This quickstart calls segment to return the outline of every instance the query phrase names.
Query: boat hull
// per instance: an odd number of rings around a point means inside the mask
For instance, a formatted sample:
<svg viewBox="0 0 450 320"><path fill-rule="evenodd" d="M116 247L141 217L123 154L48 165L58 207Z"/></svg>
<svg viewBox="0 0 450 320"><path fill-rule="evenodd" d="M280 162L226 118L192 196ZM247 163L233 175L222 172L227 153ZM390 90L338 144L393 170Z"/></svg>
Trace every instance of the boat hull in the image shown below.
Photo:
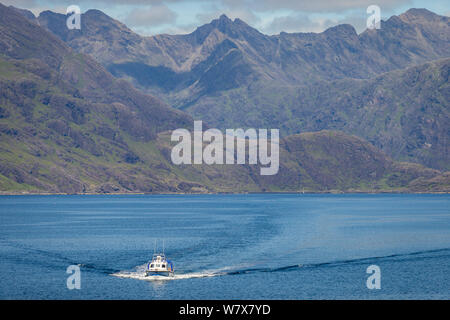
<svg viewBox="0 0 450 320"><path fill-rule="evenodd" d="M146 276L155 276L168 277L173 276L173 272L167 271L146 271Z"/></svg>

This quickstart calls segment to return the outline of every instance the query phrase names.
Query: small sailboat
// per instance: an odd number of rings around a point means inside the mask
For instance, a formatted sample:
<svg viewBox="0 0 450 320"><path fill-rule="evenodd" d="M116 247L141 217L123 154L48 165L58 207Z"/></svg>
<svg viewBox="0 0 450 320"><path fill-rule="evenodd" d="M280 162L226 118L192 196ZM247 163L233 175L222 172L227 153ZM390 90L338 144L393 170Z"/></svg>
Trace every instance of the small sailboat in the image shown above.
<svg viewBox="0 0 450 320"><path fill-rule="evenodd" d="M174 269L172 261L168 260L165 255L164 250L164 241L163 244L163 251L160 253L156 253L156 240L155 242L155 248L153 256L151 261L148 263L146 271L146 276L166 276L166 277L175 275L174 274Z"/></svg>

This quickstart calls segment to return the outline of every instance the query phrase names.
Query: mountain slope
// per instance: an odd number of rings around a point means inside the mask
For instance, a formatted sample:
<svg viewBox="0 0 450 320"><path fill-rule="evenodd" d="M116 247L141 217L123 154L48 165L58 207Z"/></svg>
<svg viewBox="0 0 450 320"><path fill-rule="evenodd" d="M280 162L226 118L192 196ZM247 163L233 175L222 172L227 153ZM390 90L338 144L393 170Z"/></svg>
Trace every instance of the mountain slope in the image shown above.
<svg viewBox="0 0 450 320"><path fill-rule="evenodd" d="M75 53L61 41L33 22L28 22L21 13L0 5L0 192L5 193L43 192L58 193L170 192L210 192L309 191L413 191L428 192L449 191L449 175L417 165L395 162L365 140L338 132L326 131L289 136L280 141L280 172L273 176L260 176L258 166L243 165L225 166L192 165L174 166L170 159L171 146L170 131L176 128L190 128L192 119L182 112L172 109L150 96L142 94L123 81L115 79L101 66L86 55Z"/></svg>
<svg viewBox="0 0 450 320"><path fill-rule="evenodd" d="M285 86L267 83L228 91L213 98L201 98L191 111L196 119L202 117L205 121L213 123L221 122L220 127L227 127L239 125L245 127L271 127L280 128L285 135L298 132L318 131L326 129L343 131L366 139L397 160L418 162L430 167L445 170L450 170L450 152L449 148L450 132L450 84L449 79L450 59L443 59L402 70L392 71L367 80L346 79L342 80L317 82L312 86ZM223 119L224 109L229 116Z"/></svg>
<svg viewBox="0 0 450 320"><path fill-rule="evenodd" d="M90 54L116 76L126 78L143 90L154 94L172 105L188 112L196 119L201 119L218 128L249 127L261 127L280 128L283 134L329 129L340 130L363 137L397 160L417 162L438 169L448 170L450 166L448 147L449 133L448 128L448 59L443 62L435 60L450 57L450 19L423 9L411 9L406 12L382 22L380 30L368 30L358 35L351 25L340 25L319 33L283 33L272 36L262 34L239 19L231 20L224 15L186 35L161 35L150 37L140 37L122 24L97 10L88 10L82 17L82 30L71 33L64 28L65 16L45 11L37 18L40 24L56 34L75 50Z"/></svg>
<svg viewBox="0 0 450 320"><path fill-rule="evenodd" d="M122 179L126 183L139 183L142 179L142 184L148 190L159 188L163 179L150 172L140 177L139 172L128 166L140 160L132 150L141 144L151 145L160 131L191 126L192 119L187 115L166 105L153 97L143 94L131 87L129 83L114 78L99 64L87 56L74 52L61 41L37 25L27 21L19 12L0 5L0 115L1 149L0 170L3 189L15 188L48 191L78 192L99 188L110 180Z"/></svg>

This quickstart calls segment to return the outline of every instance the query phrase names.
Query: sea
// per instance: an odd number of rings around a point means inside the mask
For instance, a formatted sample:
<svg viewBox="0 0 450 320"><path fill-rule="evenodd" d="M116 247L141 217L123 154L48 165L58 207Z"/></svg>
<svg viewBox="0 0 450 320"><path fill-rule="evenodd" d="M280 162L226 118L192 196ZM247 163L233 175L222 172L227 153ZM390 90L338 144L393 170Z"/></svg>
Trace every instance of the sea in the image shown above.
<svg viewBox="0 0 450 320"><path fill-rule="evenodd" d="M205 195L42 195L0 196L0 299L163 299L167 300L190 299L289 299L450 299L450 195L440 194L209 194ZM145 276L145 269L155 251L164 252L174 265L174 277Z"/></svg>

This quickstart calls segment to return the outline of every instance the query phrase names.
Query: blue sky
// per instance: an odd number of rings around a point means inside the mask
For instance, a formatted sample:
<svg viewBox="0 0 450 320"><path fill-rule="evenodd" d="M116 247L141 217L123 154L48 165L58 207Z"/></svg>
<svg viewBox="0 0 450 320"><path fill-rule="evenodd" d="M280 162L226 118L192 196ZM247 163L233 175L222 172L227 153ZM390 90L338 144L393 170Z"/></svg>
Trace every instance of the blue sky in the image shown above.
<svg viewBox="0 0 450 320"><path fill-rule="evenodd" d="M442 15L450 15L449 0L343 0L339 1L319 0L130 0L126 1L120 0L62 0L58 1L40 0L0 0L3 4L30 9L37 15L44 10L50 10L64 13L68 6L74 4L80 6L82 12L92 9L98 9L124 23L136 32L143 35L152 35L162 33L176 34L192 32L197 27L208 22L224 13L232 19L239 18L266 34L277 34L282 31L291 32L320 32L331 26L342 23L351 23L359 32L364 31L367 17L366 8L373 4L380 6L382 18L385 19L395 14L399 14L410 8L424 8Z"/></svg>

